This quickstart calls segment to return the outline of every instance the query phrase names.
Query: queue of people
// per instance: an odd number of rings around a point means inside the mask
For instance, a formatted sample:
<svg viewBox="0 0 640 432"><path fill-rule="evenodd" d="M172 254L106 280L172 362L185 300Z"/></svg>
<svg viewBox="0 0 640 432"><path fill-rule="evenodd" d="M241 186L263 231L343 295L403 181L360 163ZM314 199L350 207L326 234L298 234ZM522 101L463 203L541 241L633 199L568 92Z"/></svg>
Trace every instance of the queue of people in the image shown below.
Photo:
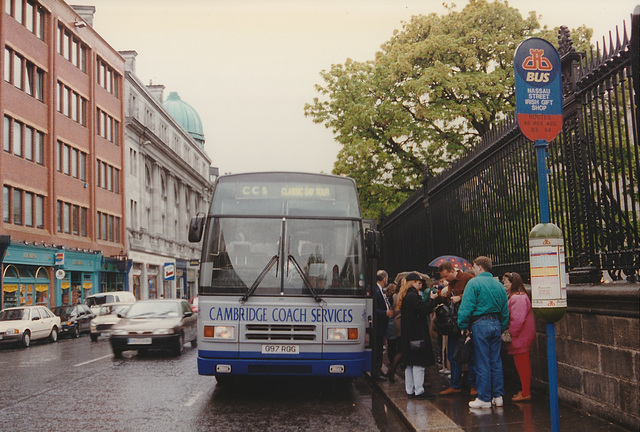
<svg viewBox="0 0 640 432"><path fill-rule="evenodd" d="M460 340L470 336L473 346L473 354L466 365L469 395L476 397L468 403L470 408L483 409L504 405L504 382L501 352L503 345L513 358L522 388L512 399L513 403L531 401L531 370L530 351L535 335L535 329L531 303L520 274L508 272L502 276L503 284L494 279L491 273L492 263L490 258L481 256L473 260L473 271L464 272L447 262L439 266L440 283L436 288L429 277L416 272L408 273L387 286L388 276L384 270L378 271L378 316L384 322L377 325L381 338L376 338L376 346L380 348L374 362L372 376L378 380L387 379L394 384L400 367L404 366L405 389L408 398L429 399L435 397L425 392L425 368L435 365L437 355L442 366L441 372L450 372L448 387L439 392L440 396L455 396L463 392L463 366L454 355ZM439 304L445 304L451 312L457 316L457 329L445 335L438 328L436 320L432 320L433 312ZM382 347L386 339L389 364L387 375L382 373ZM503 342L505 331L510 334L510 343ZM438 349L434 354L432 335Z"/></svg>

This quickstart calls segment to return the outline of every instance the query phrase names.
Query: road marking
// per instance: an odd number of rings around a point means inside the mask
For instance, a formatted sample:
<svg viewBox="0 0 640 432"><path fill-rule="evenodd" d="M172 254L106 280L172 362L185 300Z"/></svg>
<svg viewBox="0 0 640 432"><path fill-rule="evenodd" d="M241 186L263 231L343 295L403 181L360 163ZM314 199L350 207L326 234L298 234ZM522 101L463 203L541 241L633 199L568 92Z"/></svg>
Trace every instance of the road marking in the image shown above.
<svg viewBox="0 0 640 432"><path fill-rule="evenodd" d="M113 355L109 354L95 359L80 363L74 365L74 367L82 366L88 364L101 360L108 358L112 356Z"/></svg>
<svg viewBox="0 0 640 432"><path fill-rule="evenodd" d="M203 393L204 392L200 391L192 396L185 404L184 406L187 407L192 406L200 397Z"/></svg>

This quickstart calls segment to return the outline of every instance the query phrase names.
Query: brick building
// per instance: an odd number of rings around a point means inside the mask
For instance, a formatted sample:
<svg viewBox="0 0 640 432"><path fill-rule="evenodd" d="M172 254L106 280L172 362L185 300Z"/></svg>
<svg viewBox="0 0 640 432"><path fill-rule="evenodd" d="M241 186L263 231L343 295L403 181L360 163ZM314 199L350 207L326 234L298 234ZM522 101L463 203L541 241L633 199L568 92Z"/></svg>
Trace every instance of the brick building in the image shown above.
<svg viewBox="0 0 640 432"><path fill-rule="evenodd" d="M88 294L106 289L125 289L127 269L119 268L116 257L126 254L123 168L124 154L124 59L91 28L95 7L72 7L59 0L0 0L2 7L0 39L5 52L1 60L4 80L0 86L0 106L3 118L2 126L3 150L0 154L0 182L2 186L2 217L0 231L7 249L2 266L2 307L20 304L42 304L50 306L80 301Z"/></svg>

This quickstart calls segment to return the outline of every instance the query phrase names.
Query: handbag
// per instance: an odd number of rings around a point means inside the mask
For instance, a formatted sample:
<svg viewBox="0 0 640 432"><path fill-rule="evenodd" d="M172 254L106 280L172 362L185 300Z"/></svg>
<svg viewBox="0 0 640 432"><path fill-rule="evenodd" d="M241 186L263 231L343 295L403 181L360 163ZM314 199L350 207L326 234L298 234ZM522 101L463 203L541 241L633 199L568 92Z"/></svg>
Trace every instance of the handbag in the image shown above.
<svg viewBox="0 0 640 432"><path fill-rule="evenodd" d="M501 338L503 342L508 343L512 342L512 337L508 329L501 333Z"/></svg>
<svg viewBox="0 0 640 432"><path fill-rule="evenodd" d="M472 354L473 350L473 346L472 341L470 333L469 336L463 337L458 338L457 344L454 353L454 359L457 363L461 364L468 363L471 359Z"/></svg>
<svg viewBox="0 0 640 432"><path fill-rule="evenodd" d="M409 342L410 351L415 352L421 351L425 349L426 345L424 340L415 340Z"/></svg>

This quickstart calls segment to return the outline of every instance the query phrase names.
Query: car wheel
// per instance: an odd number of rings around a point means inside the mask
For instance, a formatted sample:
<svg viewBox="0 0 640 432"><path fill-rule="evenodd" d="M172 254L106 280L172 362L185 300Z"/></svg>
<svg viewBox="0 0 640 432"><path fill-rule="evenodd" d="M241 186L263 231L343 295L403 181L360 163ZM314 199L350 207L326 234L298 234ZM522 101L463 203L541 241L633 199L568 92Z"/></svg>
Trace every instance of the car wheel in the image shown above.
<svg viewBox="0 0 640 432"><path fill-rule="evenodd" d="M57 342L58 338L58 331L57 327L53 327L49 336L49 338L50 342L54 343Z"/></svg>
<svg viewBox="0 0 640 432"><path fill-rule="evenodd" d="M26 330L23 335L22 340L21 342L22 346L26 348L30 346L31 339L30 332L27 330Z"/></svg>
<svg viewBox="0 0 640 432"><path fill-rule="evenodd" d="M197 340L192 340L191 342L191 346L192 348L196 348L197 346Z"/></svg>
<svg viewBox="0 0 640 432"><path fill-rule="evenodd" d="M79 327L76 325L73 330L72 336L75 338L78 338L80 334Z"/></svg>
<svg viewBox="0 0 640 432"><path fill-rule="evenodd" d="M122 350L114 348L113 349L113 354L116 359L122 358Z"/></svg>
<svg viewBox="0 0 640 432"><path fill-rule="evenodd" d="M91 341L93 342L97 342L98 338L98 335L94 334L90 334Z"/></svg>
<svg viewBox="0 0 640 432"><path fill-rule="evenodd" d="M174 348L174 353L176 356L180 356L183 352L184 348L184 336L181 332L178 337L177 343L175 349Z"/></svg>

